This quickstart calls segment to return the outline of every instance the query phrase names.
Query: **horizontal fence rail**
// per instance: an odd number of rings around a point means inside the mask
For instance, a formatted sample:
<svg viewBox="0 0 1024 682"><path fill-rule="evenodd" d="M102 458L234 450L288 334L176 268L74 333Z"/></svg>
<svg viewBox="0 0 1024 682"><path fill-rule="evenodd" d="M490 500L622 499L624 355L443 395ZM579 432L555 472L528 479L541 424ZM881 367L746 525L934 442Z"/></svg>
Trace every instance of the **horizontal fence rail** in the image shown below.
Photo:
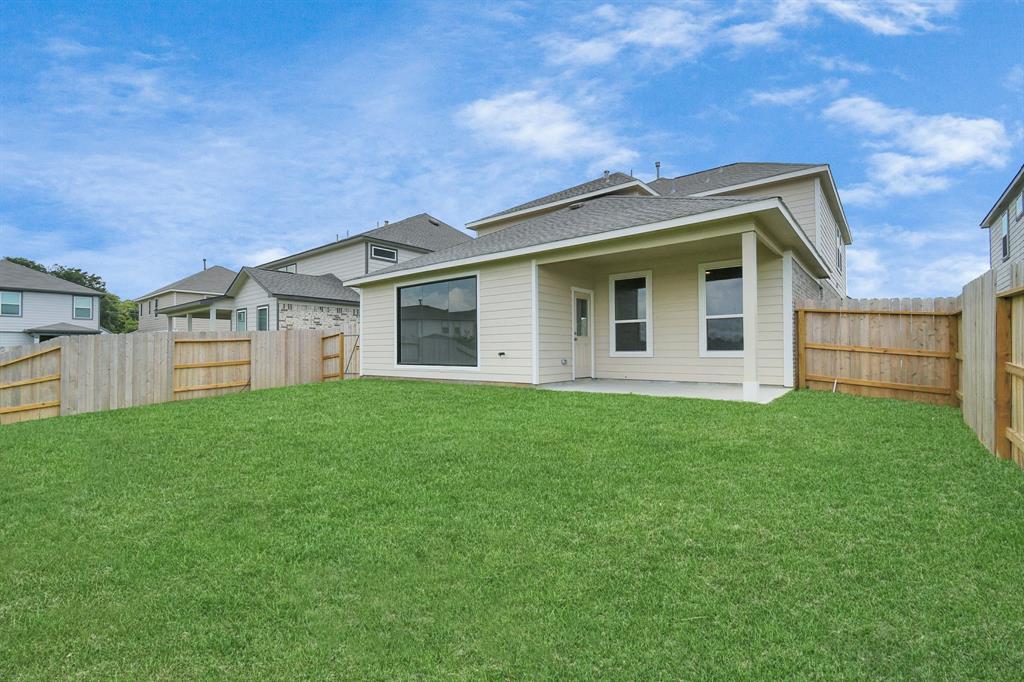
<svg viewBox="0 0 1024 682"><path fill-rule="evenodd" d="M324 338L334 344L335 364L327 374L340 377L341 357L358 357L358 330L354 324L339 330L287 330L260 332L159 332L63 337L40 344L0 349L0 425L58 415L68 415L322 381L325 377Z"/></svg>

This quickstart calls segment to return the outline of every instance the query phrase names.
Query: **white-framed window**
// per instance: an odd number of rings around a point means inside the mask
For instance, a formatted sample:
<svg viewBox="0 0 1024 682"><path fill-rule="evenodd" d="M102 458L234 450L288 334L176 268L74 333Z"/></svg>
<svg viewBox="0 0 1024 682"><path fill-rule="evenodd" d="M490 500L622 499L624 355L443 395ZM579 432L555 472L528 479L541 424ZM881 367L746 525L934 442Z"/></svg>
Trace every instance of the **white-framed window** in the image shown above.
<svg viewBox="0 0 1024 682"><path fill-rule="evenodd" d="M1016 215L1018 218L1024 215L1024 192L1023 192L1017 196L1014 203L1015 205Z"/></svg>
<svg viewBox="0 0 1024 682"><path fill-rule="evenodd" d="M644 271L611 275L609 279L609 314L610 330L609 357L653 357L653 326L652 271Z"/></svg>
<svg viewBox="0 0 1024 682"><path fill-rule="evenodd" d="M740 260L731 260L698 265L699 317L699 348L701 356L714 357L742 357L744 348L743 329L743 293L742 264Z"/></svg>
<svg viewBox="0 0 1024 682"><path fill-rule="evenodd" d="M1002 214L1000 221L1000 238L1002 259L1006 261L1009 257L1009 212L1008 210Z"/></svg>
<svg viewBox="0 0 1024 682"><path fill-rule="evenodd" d="M292 273L293 274L297 274L297 263L293 262L282 266L277 268L277 271L284 272Z"/></svg>
<svg viewBox="0 0 1024 682"><path fill-rule="evenodd" d="M269 306L264 305L257 307L257 331L269 331Z"/></svg>
<svg viewBox="0 0 1024 682"><path fill-rule="evenodd" d="M843 258L843 243L840 229L837 226L836 231L836 260L838 271L842 272L844 267Z"/></svg>
<svg viewBox="0 0 1024 682"><path fill-rule="evenodd" d="M93 297L87 296L73 296L73 319L93 319Z"/></svg>
<svg viewBox="0 0 1024 682"><path fill-rule="evenodd" d="M22 316L22 292L18 291L0 291L0 316L5 316L18 317Z"/></svg>
<svg viewBox="0 0 1024 682"><path fill-rule="evenodd" d="M247 309L239 309L235 311L235 331L246 331L247 327Z"/></svg>
<svg viewBox="0 0 1024 682"><path fill-rule="evenodd" d="M398 254L396 249L370 244L370 258L376 260L384 261L393 263L397 261Z"/></svg>

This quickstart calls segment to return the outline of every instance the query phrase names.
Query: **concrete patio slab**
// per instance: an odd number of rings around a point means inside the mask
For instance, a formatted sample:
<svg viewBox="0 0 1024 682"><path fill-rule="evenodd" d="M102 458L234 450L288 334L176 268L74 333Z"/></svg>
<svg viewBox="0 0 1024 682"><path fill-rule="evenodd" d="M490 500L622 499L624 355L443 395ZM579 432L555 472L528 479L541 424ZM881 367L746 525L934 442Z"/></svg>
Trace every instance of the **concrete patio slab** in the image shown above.
<svg viewBox="0 0 1024 682"><path fill-rule="evenodd" d="M743 386L738 384L606 379L581 379L574 381L541 384L537 387L545 390L631 394L654 396L743 401ZM793 389L780 386L768 386L762 385L759 390L756 402L766 404L783 395Z"/></svg>

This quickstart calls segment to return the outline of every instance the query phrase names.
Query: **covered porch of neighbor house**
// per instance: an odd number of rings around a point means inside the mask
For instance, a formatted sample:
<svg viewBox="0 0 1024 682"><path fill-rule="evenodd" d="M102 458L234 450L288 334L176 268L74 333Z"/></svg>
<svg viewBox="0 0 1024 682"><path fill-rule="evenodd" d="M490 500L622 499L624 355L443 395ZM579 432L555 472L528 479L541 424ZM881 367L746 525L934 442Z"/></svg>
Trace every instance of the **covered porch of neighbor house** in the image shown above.
<svg viewBox="0 0 1024 682"><path fill-rule="evenodd" d="M535 266L537 323L535 383L550 389L671 395L767 402L793 386L792 252L778 245L768 236L749 223L744 229L712 235L639 240L538 258Z"/></svg>
<svg viewBox="0 0 1024 682"><path fill-rule="evenodd" d="M193 320L204 320L203 330L212 330L229 331L233 329L232 317L233 313L234 299L223 295L200 299L161 309L160 314L167 316L168 331L193 331ZM185 329L176 328L175 320L186 320Z"/></svg>

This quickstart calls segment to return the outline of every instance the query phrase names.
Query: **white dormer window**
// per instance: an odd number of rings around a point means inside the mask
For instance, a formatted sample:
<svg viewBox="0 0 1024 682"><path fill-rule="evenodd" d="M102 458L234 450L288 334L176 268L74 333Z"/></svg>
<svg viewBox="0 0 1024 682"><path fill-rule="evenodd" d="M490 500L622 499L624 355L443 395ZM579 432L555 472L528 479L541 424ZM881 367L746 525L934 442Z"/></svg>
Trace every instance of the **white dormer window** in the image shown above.
<svg viewBox="0 0 1024 682"><path fill-rule="evenodd" d="M396 249L375 245L370 245L370 258L376 260L389 262L393 263L397 262L397 258L398 254Z"/></svg>

